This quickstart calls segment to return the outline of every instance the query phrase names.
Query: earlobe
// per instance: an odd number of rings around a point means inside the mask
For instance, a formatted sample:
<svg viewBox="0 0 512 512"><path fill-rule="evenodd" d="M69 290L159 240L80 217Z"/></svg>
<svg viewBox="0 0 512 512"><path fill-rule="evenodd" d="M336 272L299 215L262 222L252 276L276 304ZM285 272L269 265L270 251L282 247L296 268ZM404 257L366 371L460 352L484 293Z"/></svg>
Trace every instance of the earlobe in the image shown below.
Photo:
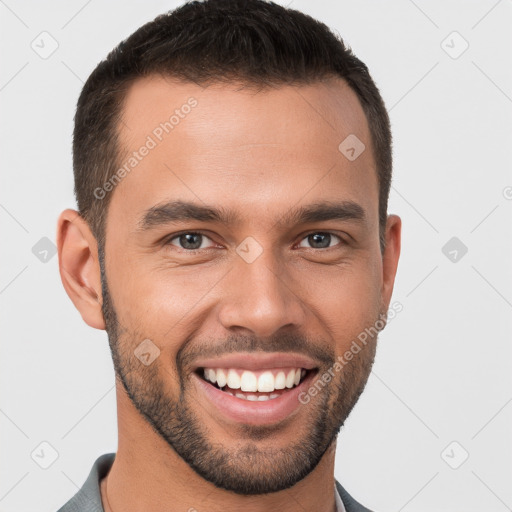
<svg viewBox="0 0 512 512"><path fill-rule="evenodd" d="M401 250L401 218L396 215L389 215L387 220L386 229L386 245L382 260L383 279L382 284L382 303L387 313L391 299Z"/></svg>
<svg viewBox="0 0 512 512"><path fill-rule="evenodd" d="M57 227L57 243L59 263L59 271L63 285L68 295L86 323L92 327L104 330L105 324L102 313L101 278L98 257L97 242L86 221L75 210L67 209L60 214Z"/></svg>

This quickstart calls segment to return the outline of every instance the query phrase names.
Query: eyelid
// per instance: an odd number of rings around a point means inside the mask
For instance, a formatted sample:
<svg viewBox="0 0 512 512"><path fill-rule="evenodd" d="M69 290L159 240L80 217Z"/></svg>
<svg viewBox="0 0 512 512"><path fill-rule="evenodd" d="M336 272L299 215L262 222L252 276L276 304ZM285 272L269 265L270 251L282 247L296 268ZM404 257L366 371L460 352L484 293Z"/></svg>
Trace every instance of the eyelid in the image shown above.
<svg viewBox="0 0 512 512"><path fill-rule="evenodd" d="M318 230L313 230L301 235L300 239L299 244L306 238L311 235L316 234L328 234L337 237L341 242L331 247L317 249L310 247L304 247L307 249L317 250L321 251L325 251L336 248L338 246L345 245L349 243L339 234L333 231L327 230L320 230L316 229Z"/></svg>
<svg viewBox="0 0 512 512"><path fill-rule="evenodd" d="M181 252L192 253L203 251L213 248L213 247L198 249L183 249L171 243L171 241L185 234L199 234L209 239L211 242L216 243L210 236L201 230L184 230L165 237L162 242L164 246L172 246ZM334 246L325 248L318 249L310 247L304 247L307 249L322 251L333 249L338 246L349 244L348 241L344 239L341 235L336 232L328 230L319 230L317 229L301 234L298 244L300 244L304 239L313 234L328 234L333 235L341 241Z"/></svg>
<svg viewBox="0 0 512 512"><path fill-rule="evenodd" d="M212 247L205 248L199 249L187 249L181 248L171 243L171 241L185 234L197 234L201 235L206 238L215 243L211 236L208 235L204 232L200 230L183 230L183 231L171 234L163 238L162 243L165 246L172 246L179 250L183 252L192 253L199 251L203 251Z"/></svg>

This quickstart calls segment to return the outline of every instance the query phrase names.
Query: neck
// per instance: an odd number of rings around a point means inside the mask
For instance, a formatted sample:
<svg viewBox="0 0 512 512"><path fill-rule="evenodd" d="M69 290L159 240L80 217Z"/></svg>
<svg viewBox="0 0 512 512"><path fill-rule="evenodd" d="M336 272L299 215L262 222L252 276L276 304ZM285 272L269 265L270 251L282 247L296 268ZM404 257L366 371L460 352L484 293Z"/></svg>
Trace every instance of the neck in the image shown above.
<svg viewBox="0 0 512 512"><path fill-rule="evenodd" d="M296 512L300 510L314 510L320 512L335 512L334 483L334 466L336 439L331 445L313 471L292 487L281 491L269 494L244 496L218 488L195 473L185 461L148 425L146 421L135 409L119 383L117 383L118 404L119 444L114 463L107 476L101 483L101 496L105 512L135 512L151 510L165 510L170 512L188 510L207 510L211 512L260 512L277 509L281 512Z"/></svg>

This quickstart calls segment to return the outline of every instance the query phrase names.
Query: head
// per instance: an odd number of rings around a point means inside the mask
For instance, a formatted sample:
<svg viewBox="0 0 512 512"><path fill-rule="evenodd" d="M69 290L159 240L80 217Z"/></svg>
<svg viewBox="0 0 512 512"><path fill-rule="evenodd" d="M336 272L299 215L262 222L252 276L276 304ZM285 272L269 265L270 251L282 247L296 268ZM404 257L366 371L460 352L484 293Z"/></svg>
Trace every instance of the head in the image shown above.
<svg viewBox="0 0 512 512"><path fill-rule="evenodd" d="M344 356L368 328L385 325L400 251L400 218L387 214L392 163L389 119L379 92L364 64L323 24L295 10L258 0L192 2L145 24L102 60L85 84L76 109L73 151L77 212L66 210L59 219L59 259L63 284L87 324L107 331L116 375L134 410L197 474L217 486L241 494L262 494L287 489L316 469L363 391L374 360L378 334L374 328L348 362ZM311 363L303 391L309 398L275 421L236 419L222 412L204 391L203 362L238 353L256 360L263 355L304 355ZM304 391L316 385L313 398Z"/></svg>

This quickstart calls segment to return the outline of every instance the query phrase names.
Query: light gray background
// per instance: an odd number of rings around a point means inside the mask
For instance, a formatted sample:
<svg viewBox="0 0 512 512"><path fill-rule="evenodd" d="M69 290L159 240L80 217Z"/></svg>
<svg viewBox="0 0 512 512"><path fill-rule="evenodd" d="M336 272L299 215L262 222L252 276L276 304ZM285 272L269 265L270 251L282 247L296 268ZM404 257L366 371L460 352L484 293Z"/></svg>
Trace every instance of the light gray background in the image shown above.
<svg viewBox="0 0 512 512"><path fill-rule="evenodd" d="M376 511L504 511L512 508L512 377L511 366L512 260L512 133L511 1L318 1L294 0L291 5L320 19L336 30L368 65L390 111L394 136L394 178L389 210L403 219L403 245L393 300L402 303L404 309L382 332L373 373L366 389L339 438L335 475L355 497ZM55 511L79 489L98 455L117 450L114 374L105 333L86 326L61 286L56 255L42 263L31 250L43 236L54 241L57 216L65 207L75 207L71 163L71 135L75 106L82 84L94 67L120 41L145 22L179 4L157 0L141 2L82 0L45 2L0 0L2 63L0 77L2 187L0 191L0 222L3 235L0 292L2 344L0 362L1 395L0 414L1 441L0 512ZM52 55L43 60L30 46L46 30L60 45ZM454 263L441 250L454 235L468 248L468 252ZM50 451L42 442L50 443L60 456L48 469L42 469L30 455ZM460 464L467 450L469 457L457 470L450 467ZM466 40L470 47L459 57Z"/></svg>

